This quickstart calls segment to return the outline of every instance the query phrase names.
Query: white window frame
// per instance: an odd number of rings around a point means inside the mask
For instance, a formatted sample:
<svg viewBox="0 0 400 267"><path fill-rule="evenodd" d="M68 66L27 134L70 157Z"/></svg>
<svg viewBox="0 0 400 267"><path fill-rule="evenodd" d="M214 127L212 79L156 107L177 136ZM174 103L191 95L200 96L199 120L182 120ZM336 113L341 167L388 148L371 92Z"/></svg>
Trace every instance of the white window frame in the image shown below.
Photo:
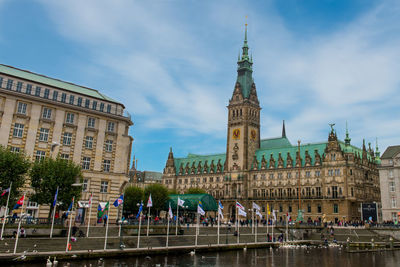
<svg viewBox="0 0 400 267"><path fill-rule="evenodd" d="M112 152L113 146L113 140L106 140L105 145L105 151L108 152Z"/></svg>
<svg viewBox="0 0 400 267"><path fill-rule="evenodd" d="M11 146L10 149L11 152L15 153L19 153L20 151L20 147Z"/></svg>
<svg viewBox="0 0 400 267"><path fill-rule="evenodd" d="M108 189L109 183L108 181L101 181L100 188L100 193L108 193Z"/></svg>
<svg viewBox="0 0 400 267"><path fill-rule="evenodd" d="M82 169L85 170L89 170L90 168L91 158L89 157L83 157L82 162Z"/></svg>
<svg viewBox="0 0 400 267"><path fill-rule="evenodd" d="M95 125L96 119L92 117L88 117L87 126L89 128L95 128Z"/></svg>
<svg viewBox="0 0 400 267"><path fill-rule="evenodd" d="M52 113L52 109L45 107L43 109L42 118L45 119L51 119Z"/></svg>
<svg viewBox="0 0 400 267"><path fill-rule="evenodd" d="M110 132L114 132L115 128L115 122L110 122L112 121L108 122L107 127L107 131Z"/></svg>
<svg viewBox="0 0 400 267"><path fill-rule="evenodd" d="M67 113L66 116L66 123L73 124L74 122L74 115L76 114L72 113Z"/></svg>
<svg viewBox="0 0 400 267"><path fill-rule="evenodd" d="M69 160L70 155L67 153L63 153L60 155L61 159Z"/></svg>
<svg viewBox="0 0 400 267"><path fill-rule="evenodd" d="M15 123L14 126L13 133L13 137L22 138L24 130L24 124L19 123Z"/></svg>
<svg viewBox="0 0 400 267"><path fill-rule="evenodd" d="M45 158L46 156L46 152L42 150L37 150L35 154L35 158L38 162L39 159L39 161Z"/></svg>
<svg viewBox="0 0 400 267"><path fill-rule="evenodd" d="M395 192L396 191L395 188L395 182L393 181L389 181L389 191L391 192Z"/></svg>
<svg viewBox="0 0 400 267"><path fill-rule="evenodd" d="M111 166L111 161L112 160L107 159L103 160L103 171L106 172L110 172Z"/></svg>
<svg viewBox="0 0 400 267"><path fill-rule="evenodd" d="M72 141L72 133L68 132L64 132L63 135L63 145L70 146Z"/></svg>
<svg viewBox="0 0 400 267"><path fill-rule="evenodd" d="M44 128L40 128L39 133L39 141L44 142L48 142L49 133L49 129Z"/></svg>
<svg viewBox="0 0 400 267"><path fill-rule="evenodd" d="M93 147L93 142L94 138L91 136L86 136L85 139L85 148L88 149L92 149Z"/></svg>
<svg viewBox="0 0 400 267"><path fill-rule="evenodd" d="M83 192L87 192L89 188L89 179L84 179L83 181L82 190Z"/></svg>
<svg viewBox="0 0 400 267"><path fill-rule="evenodd" d="M27 108L27 104L22 102L18 102L17 113L20 114L26 115Z"/></svg>

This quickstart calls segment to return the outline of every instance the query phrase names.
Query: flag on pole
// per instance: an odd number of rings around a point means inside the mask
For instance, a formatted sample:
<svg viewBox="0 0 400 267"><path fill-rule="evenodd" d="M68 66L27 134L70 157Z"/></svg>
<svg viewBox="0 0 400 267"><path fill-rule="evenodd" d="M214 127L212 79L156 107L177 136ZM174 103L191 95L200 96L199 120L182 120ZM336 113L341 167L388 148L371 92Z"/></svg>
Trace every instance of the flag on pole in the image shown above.
<svg viewBox="0 0 400 267"><path fill-rule="evenodd" d="M98 209L98 215L97 213L98 218L103 218L106 213L106 211L108 211L109 206L109 202L106 202L108 203L101 205L99 202Z"/></svg>
<svg viewBox="0 0 400 267"><path fill-rule="evenodd" d="M147 204L147 206L148 208L153 206L151 194L150 193L149 198Z"/></svg>
<svg viewBox="0 0 400 267"><path fill-rule="evenodd" d="M259 210L256 210L256 216L257 214L260 218L261 220L263 217Z"/></svg>
<svg viewBox="0 0 400 267"><path fill-rule="evenodd" d="M59 190L58 186L57 188L54 199L53 203L53 207L57 206L56 205L58 194L58 188Z"/></svg>
<svg viewBox="0 0 400 267"><path fill-rule="evenodd" d="M245 210L244 206L243 206L238 202L236 202L236 206L239 210L243 210L244 211Z"/></svg>
<svg viewBox="0 0 400 267"><path fill-rule="evenodd" d="M273 215L274 221L276 221L277 220L276 215L276 213L274 209L272 213Z"/></svg>
<svg viewBox="0 0 400 267"><path fill-rule="evenodd" d="M248 214L244 211L246 210L240 209L238 209L238 215L240 215L246 217L247 215Z"/></svg>
<svg viewBox="0 0 400 267"><path fill-rule="evenodd" d="M17 202L13 208L13 210L17 209L22 206L24 202L24 197L26 196L22 196Z"/></svg>
<svg viewBox="0 0 400 267"><path fill-rule="evenodd" d="M67 219L70 212L71 211L74 204L74 198L73 196L72 201L69 206L68 210L66 214Z"/></svg>
<svg viewBox="0 0 400 267"><path fill-rule="evenodd" d="M221 202L219 200L218 213L221 217L223 219L224 219L223 212L222 211L224 207L223 207Z"/></svg>
<svg viewBox="0 0 400 267"><path fill-rule="evenodd" d="M10 187L4 190L3 191L1 195L1 196L5 196L4 195L10 192Z"/></svg>
<svg viewBox="0 0 400 267"><path fill-rule="evenodd" d="M88 204L89 206L90 207L92 203L92 193L91 193Z"/></svg>
<svg viewBox="0 0 400 267"><path fill-rule="evenodd" d="M205 215L205 211L204 211L200 200L199 202L197 212L198 213L204 216Z"/></svg>
<svg viewBox="0 0 400 267"><path fill-rule="evenodd" d="M115 200L113 204L116 208L117 207L122 204L123 204L124 199L124 195L123 194Z"/></svg>
<svg viewBox="0 0 400 267"><path fill-rule="evenodd" d="M171 210L171 206L169 203L169 209L168 214L170 219L174 218L173 217L172 208Z"/></svg>
<svg viewBox="0 0 400 267"><path fill-rule="evenodd" d="M287 211L286 218L287 216L287 221L291 221L291 217L289 213Z"/></svg>
<svg viewBox="0 0 400 267"><path fill-rule="evenodd" d="M253 201L253 206L252 204L253 209L255 209L259 211L261 210L261 207L254 202Z"/></svg>
<svg viewBox="0 0 400 267"><path fill-rule="evenodd" d="M183 207L185 201L181 199L178 197L178 202L177 203L179 207L180 205L183 209L184 205Z"/></svg>
<svg viewBox="0 0 400 267"><path fill-rule="evenodd" d="M136 217L136 218L140 218L139 217L143 209L143 203L141 202L138 213Z"/></svg>
<svg viewBox="0 0 400 267"><path fill-rule="evenodd" d="M270 215L271 214L270 209L268 203L267 205L267 214Z"/></svg>

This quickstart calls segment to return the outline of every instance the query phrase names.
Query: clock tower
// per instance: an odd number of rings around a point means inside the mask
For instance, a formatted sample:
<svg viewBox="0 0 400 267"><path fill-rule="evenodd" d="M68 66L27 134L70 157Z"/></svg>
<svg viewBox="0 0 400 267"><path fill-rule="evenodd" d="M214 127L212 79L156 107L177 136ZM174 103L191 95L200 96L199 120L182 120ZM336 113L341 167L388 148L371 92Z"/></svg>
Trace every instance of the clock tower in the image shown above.
<svg viewBox="0 0 400 267"><path fill-rule="evenodd" d="M260 107L255 84L252 75L252 66L253 64L252 57L249 57L249 48L247 42L247 23L245 26L245 37L242 49L242 55L239 55L238 61L237 78L232 97L229 102L228 109L227 149L225 167L225 172L233 173L237 176L246 176L241 173L251 169L255 152L260 146Z"/></svg>

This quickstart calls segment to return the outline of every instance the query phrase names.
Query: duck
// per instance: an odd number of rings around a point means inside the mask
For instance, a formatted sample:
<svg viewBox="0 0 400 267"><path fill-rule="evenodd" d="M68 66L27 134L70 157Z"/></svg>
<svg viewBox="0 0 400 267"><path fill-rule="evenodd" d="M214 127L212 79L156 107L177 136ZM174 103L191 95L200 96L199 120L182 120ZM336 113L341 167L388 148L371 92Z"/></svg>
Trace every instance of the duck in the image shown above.
<svg viewBox="0 0 400 267"><path fill-rule="evenodd" d="M195 251L191 251L189 254L192 256L196 255L195 254Z"/></svg>

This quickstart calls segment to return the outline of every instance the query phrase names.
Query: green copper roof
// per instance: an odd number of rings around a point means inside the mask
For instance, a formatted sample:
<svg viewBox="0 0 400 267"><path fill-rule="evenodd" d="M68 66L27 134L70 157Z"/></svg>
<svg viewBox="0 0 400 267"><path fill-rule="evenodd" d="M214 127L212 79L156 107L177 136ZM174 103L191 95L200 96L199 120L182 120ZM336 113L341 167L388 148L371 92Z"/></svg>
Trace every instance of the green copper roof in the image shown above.
<svg viewBox="0 0 400 267"><path fill-rule="evenodd" d="M119 103L115 100L102 94L96 90L71 83L52 78L42 75L38 74L28 71L1 64L0 65L0 73L2 73L23 79L47 85L58 88L85 95L112 102Z"/></svg>
<svg viewBox="0 0 400 267"><path fill-rule="evenodd" d="M248 52L247 35L247 25L246 23L245 34L245 38L244 43L242 49L242 55L240 59L240 56L237 63L238 65L238 71L237 82L240 84L243 97L248 99L251 91L251 88L254 82L252 75L252 60L253 59L249 58Z"/></svg>
<svg viewBox="0 0 400 267"><path fill-rule="evenodd" d="M272 155L275 161L275 167L278 167L279 152L284 162L284 167L288 166L287 165L287 158L289 153L294 165L296 161L296 154L298 150L298 146L288 146L286 143L284 147L277 147L277 146L269 148L261 148L256 151L256 156L258 163L258 169L262 168L261 167L261 163L263 154L267 164L266 167L267 168L271 167L269 161L272 153ZM315 151L316 149L322 158L327 143L315 143L313 144L305 144L300 146L300 153L302 161L302 166L306 165L305 164L305 154L307 150L311 158L311 164L314 165L315 161ZM286 141L290 144L288 140ZM285 138L280 138L283 139Z"/></svg>
<svg viewBox="0 0 400 267"><path fill-rule="evenodd" d="M179 170L182 164L184 164L183 165L184 170L187 165L189 162L189 168L191 169L194 162L195 169L195 173L197 173L197 168L199 163L201 163L201 167L204 168L205 163L207 162L207 173L211 172L210 171L211 165L213 162L214 166L214 173L218 172L217 171L217 165L219 161L222 166L221 171L223 171L224 163L225 165L225 160L226 158L225 153L221 154L204 155L190 154L190 152L186 158L175 158L174 161L177 176L179 174Z"/></svg>
<svg viewBox="0 0 400 267"><path fill-rule="evenodd" d="M260 140L260 149L272 149L277 148L290 147L292 146L288 139L285 137L279 137L275 138L265 139Z"/></svg>

